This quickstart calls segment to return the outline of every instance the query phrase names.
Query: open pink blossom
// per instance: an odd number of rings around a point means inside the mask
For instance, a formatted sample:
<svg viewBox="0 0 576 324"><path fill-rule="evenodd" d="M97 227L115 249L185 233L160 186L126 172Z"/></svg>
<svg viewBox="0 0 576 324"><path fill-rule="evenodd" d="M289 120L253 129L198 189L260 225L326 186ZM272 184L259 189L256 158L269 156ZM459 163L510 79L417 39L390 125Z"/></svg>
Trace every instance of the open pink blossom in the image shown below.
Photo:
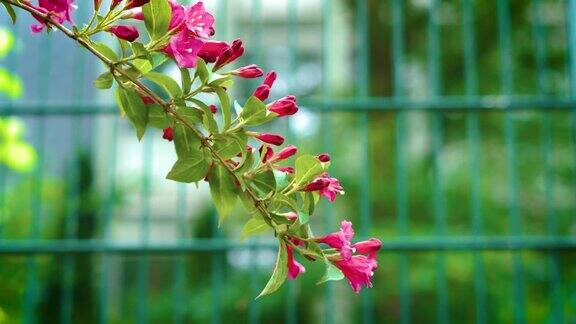
<svg viewBox="0 0 576 324"><path fill-rule="evenodd" d="M173 0L170 0L169 3L171 7L171 19L169 25L169 30L178 29L176 30L181 30L182 27L185 20L185 7L177 2Z"/></svg>
<svg viewBox="0 0 576 324"><path fill-rule="evenodd" d="M213 26L214 22L214 18L210 13L205 10L203 2L200 1L195 4L187 8L185 12L185 23L188 30L193 33L199 37L204 38L209 38L213 36L215 32Z"/></svg>
<svg viewBox="0 0 576 324"><path fill-rule="evenodd" d="M325 197L331 202L333 202L338 194L343 194L345 193L342 186L336 178L332 178L325 172L322 176L315 179L308 185L302 191L318 191L321 195Z"/></svg>
<svg viewBox="0 0 576 324"><path fill-rule="evenodd" d="M72 22L71 17L71 12L73 8L73 4L74 0L39 0L38 6L32 6L39 11L46 14L50 14L51 18L55 20L61 24L65 22ZM41 17L33 16L41 24L37 25L32 25L31 28L32 32L37 33L41 32L46 26L45 22Z"/></svg>
<svg viewBox="0 0 576 324"><path fill-rule="evenodd" d="M187 30L183 30L171 38L168 45L163 51L168 55L174 57L178 66L182 68L191 68L195 67L197 62L198 54L204 43L202 40L198 39L190 34Z"/></svg>
<svg viewBox="0 0 576 324"><path fill-rule="evenodd" d="M316 241L323 243L331 247L339 250L343 258L347 260L351 258L354 251L351 245L351 241L354 237L355 233L353 229L352 222L345 220L341 222L341 226L339 231L317 238Z"/></svg>
<svg viewBox="0 0 576 324"><path fill-rule="evenodd" d="M303 265L296 261L293 255L293 249L291 246L287 246L287 260L288 274L288 278L293 279L297 278L300 274L305 272L306 271Z"/></svg>
<svg viewBox="0 0 576 324"><path fill-rule="evenodd" d="M339 268L346 277L354 292L359 293L362 287L372 287L372 283L371 280L378 266L377 261L373 258L362 255L356 255L348 259L343 259L333 262L335 266Z"/></svg>

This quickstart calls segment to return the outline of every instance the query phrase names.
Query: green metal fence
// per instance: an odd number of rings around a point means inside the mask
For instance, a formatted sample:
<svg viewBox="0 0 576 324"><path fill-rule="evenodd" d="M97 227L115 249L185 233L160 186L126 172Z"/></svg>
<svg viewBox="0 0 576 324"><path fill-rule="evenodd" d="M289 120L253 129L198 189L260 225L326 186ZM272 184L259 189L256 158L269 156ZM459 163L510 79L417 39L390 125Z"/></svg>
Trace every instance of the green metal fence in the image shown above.
<svg viewBox="0 0 576 324"><path fill-rule="evenodd" d="M0 279L0 322L122 323L127 322L320 322L331 323L434 322L535 322L568 323L576 321L576 231L576 20L576 1L536 0L451 1L351 0L205 1L218 17L218 38L243 38L249 51L245 59L279 71L282 77L279 96L291 91L299 95L304 117L274 126L290 133L290 140L304 149L333 151L335 175L342 178L348 193L333 206L324 205L314 224L318 231L331 232L342 218L354 219L358 237L379 236L384 244L374 288L355 297L343 283L316 286L312 277L319 272L311 265L303 281L289 282L277 296L253 301L269 273L274 243L265 239L239 243L232 225L219 229L200 190L165 182L158 170L167 170L169 157L162 159L164 143L157 134L149 134L137 145L110 98L89 88L98 68L84 53L59 36L31 36L26 32L31 19L21 19L12 29L20 41L19 51L6 57L1 65L21 75L26 85L26 98L1 104L0 115L24 118L40 160L33 174L19 174L0 167ZM239 96L248 94L253 84L238 85ZM80 7L77 20L87 16L89 9Z"/></svg>

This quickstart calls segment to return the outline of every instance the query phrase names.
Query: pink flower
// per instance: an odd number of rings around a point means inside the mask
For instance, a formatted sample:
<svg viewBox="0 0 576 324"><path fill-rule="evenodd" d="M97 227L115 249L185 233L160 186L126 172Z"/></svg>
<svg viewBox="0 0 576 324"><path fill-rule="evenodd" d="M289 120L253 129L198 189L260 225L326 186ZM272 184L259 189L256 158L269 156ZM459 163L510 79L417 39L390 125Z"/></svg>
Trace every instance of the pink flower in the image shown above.
<svg viewBox="0 0 576 324"><path fill-rule="evenodd" d="M352 245L352 247L355 251L356 253L361 254L367 254L370 258L375 258L378 252L381 248L382 244L380 240L375 238L371 238L371 239L364 241L358 242Z"/></svg>
<svg viewBox="0 0 576 324"><path fill-rule="evenodd" d="M262 133L258 135L257 134L256 138L263 142L273 145L279 146L283 144L285 139L281 136L277 134L267 133Z"/></svg>
<svg viewBox="0 0 576 324"><path fill-rule="evenodd" d="M331 159L329 154L328 153L324 153L319 155L318 154L317 158L319 161L325 163L330 161Z"/></svg>
<svg viewBox="0 0 576 324"><path fill-rule="evenodd" d="M223 52L229 49L230 47L226 42L218 41L206 41L203 45L198 54L198 56L202 58L205 62L210 63L214 63L221 56Z"/></svg>
<svg viewBox="0 0 576 324"><path fill-rule="evenodd" d="M114 26L109 28L108 31L116 36L121 39L123 39L129 42L133 42L134 41L139 37L139 33L137 28L133 26L124 25L120 25L118 26Z"/></svg>
<svg viewBox="0 0 576 324"><path fill-rule="evenodd" d="M378 266L377 261L373 258L362 255L357 255L347 259L341 259L332 263L341 270L349 282L354 292L359 293L362 287L372 287L371 279Z"/></svg>
<svg viewBox="0 0 576 324"><path fill-rule="evenodd" d="M296 101L296 96L286 96L268 105L267 108L270 111L277 114L280 117L291 115L293 115L298 112L298 107Z"/></svg>
<svg viewBox="0 0 576 324"><path fill-rule="evenodd" d="M288 146L277 153L273 159L275 161L281 161L289 158L296 154L298 150L296 146L292 145L290 145Z"/></svg>
<svg viewBox="0 0 576 324"><path fill-rule="evenodd" d="M317 178L302 190L305 191L319 191L320 194L325 197L332 203L335 199L337 194L344 194L343 188L339 182L336 178L332 178L325 172L322 176Z"/></svg>
<svg viewBox="0 0 576 324"><path fill-rule="evenodd" d="M273 149L268 145L264 144L262 144L259 149L260 156L263 164L267 162L273 157L274 153Z"/></svg>
<svg viewBox="0 0 576 324"><path fill-rule="evenodd" d="M200 1L195 4L189 7L185 11L185 23L188 30L197 36L201 38L209 38L213 36L215 32L213 26L214 22L214 18L210 13L205 10L203 2Z"/></svg>
<svg viewBox="0 0 576 324"><path fill-rule="evenodd" d="M148 3L151 0L131 0L126 4L125 9L130 9L143 6L143 5ZM122 1L116 1L116 0L113 2L113 6L117 5L117 4Z"/></svg>
<svg viewBox="0 0 576 324"><path fill-rule="evenodd" d="M306 271L303 265L298 262L294 259L293 253L293 249L292 247L288 245L287 248L287 258L288 276L290 279L294 279Z"/></svg>
<svg viewBox="0 0 576 324"><path fill-rule="evenodd" d="M171 38L168 45L164 50L166 54L173 57L176 61L178 66L182 68L192 68L196 66L197 57L200 50L204 43L203 41L193 36L191 36L187 30L183 30Z"/></svg>
<svg viewBox="0 0 576 324"><path fill-rule="evenodd" d="M172 141L174 137L173 129L170 127L163 129L163 139L165 139L169 141Z"/></svg>
<svg viewBox="0 0 576 324"><path fill-rule="evenodd" d="M270 87L264 84L262 84L257 87L253 94L253 96L257 98L262 101L264 101L269 97L270 91Z"/></svg>
<svg viewBox="0 0 576 324"><path fill-rule="evenodd" d="M180 30L185 20L185 7L182 5L178 3L173 0L169 0L169 3L171 7L171 20L169 24L169 30L174 30L172 29Z"/></svg>
<svg viewBox="0 0 576 324"><path fill-rule="evenodd" d="M239 38L233 41L232 45L221 53L216 62L214 66L214 71L218 70L222 67L233 62L243 55L244 51L243 43Z"/></svg>
<svg viewBox="0 0 576 324"><path fill-rule="evenodd" d="M36 9L46 14L50 14L51 18L55 20L61 24L65 22L72 22L71 17L71 12L73 8L73 4L74 0L39 0L39 4L37 7L33 6ZM34 18L40 22L40 25L32 25L31 28L32 32L37 33L42 31L46 25L45 21L41 17L34 16Z"/></svg>
<svg viewBox="0 0 576 324"><path fill-rule="evenodd" d="M321 237L316 239L318 242L323 243L331 247L339 250L343 258L347 260L351 258L354 251L352 247L350 242L353 238L355 234L352 226L352 222L345 220L341 222L341 226L339 231Z"/></svg>
<svg viewBox="0 0 576 324"><path fill-rule="evenodd" d="M270 91L277 77L277 73L274 71L272 71L267 74L265 79L263 83L257 87L253 94L253 95L262 101L264 101L269 97Z"/></svg>
<svg viewBox="0 0 576 324"><path fill-rule="evenodd" d="M285 173L294 174L295 170L293 167L274 167L278 170Z"/></svg>
<svg viewBox="0 0 576 324"><path fill-rule="evenodd" d="M260 77L263 75L263 71L257 65L253 64L247 66L245 66L230 72L230 74L238 76L244 78L255 78Z"/></svg>

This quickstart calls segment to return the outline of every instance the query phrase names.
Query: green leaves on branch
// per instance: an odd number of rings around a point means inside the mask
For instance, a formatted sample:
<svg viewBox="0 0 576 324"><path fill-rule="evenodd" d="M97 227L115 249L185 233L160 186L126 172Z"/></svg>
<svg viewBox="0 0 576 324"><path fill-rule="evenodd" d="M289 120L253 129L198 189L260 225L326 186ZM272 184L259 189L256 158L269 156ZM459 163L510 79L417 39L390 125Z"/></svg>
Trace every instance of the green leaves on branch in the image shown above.
<svg viewBox="0 0 576 324"><path fill-rule="evenodd" d="M210 166L210 154L204 149L199 149L194 151L194 152L183 158L178 159L170 172L167 176L167 179L185 183L190 183L202 180L206 175Z"/></svg>
<svg viewBox="0 0 576 324"><path fill-rule="evenodd" d="M243 240L250 236L260 234L270 229L269 224L260 216L258 215L249 219L245 224L242 230L240 235L240 239Z"/></svg>
<svg viewBox="0 0 576 324"><path fill-rule="evenodd" d="M122 112L124 112L134 127L135 128L138 139L141 140L146 130L146 127L148 123L149 114L148 113L148 106L144 104L142 100L135 90L124 88L118 88L116 95L117 102Z"/></svg>
<svg viewBox="0 0 576 324"><path fill-rule="evenodd" d="M149 35L152 40L157 40L161 38L167 34L169 25L171 18L171 8L168 0L150 0L150 2L142 6L142 10L144 18L145 25Z"/></svg>
<svg viewBox="0 0 576 324"><path fill-rule="evenodd" d="M160 73L154 72L150 72L145 75L146 78L162 88L169 96L173 98L177 98L182 95L182 91L180 87L176 81L167 75Z"/></svg>
<svg viewBox="0 0 576 324"><path fill-rule="evenodd" d="M251 96L241 110L237 108L240 112L240 117L245 126L255 126L263 124L269 122L277 117L273 114L268 113L266 106L261 100L253 96Z"/></svg>
<svg viewBox="0 0 576 324"><path fill-rule="evenodd" d="M263 290L258 296L257 298L270 294L278 290L283 284L286 279L288 273L287 260L287 248L286 243L281 238L279 241L279 246L277 260L274 268L273 273L267 284Z"/></svg>
<svg viewBox="0 0 576 324"><path fill-rule="evenodd" d="M240 188L234 177L231 175L225 167L219 164L214 164L208 177L209 177L210 191L218 213L219 215L219 223L221 224L224 219L228 216L235 206L237 198L240 192Z"/></svg>
<svg viewBox="0 0 576 324"><path fill-rule="evenodd" d="M325 170L325 169L321 162L315 157L311 155L303 155L298 157L295 163L295 182L298 184L303 184L308 183L318 176L322 174Z"/></svg>

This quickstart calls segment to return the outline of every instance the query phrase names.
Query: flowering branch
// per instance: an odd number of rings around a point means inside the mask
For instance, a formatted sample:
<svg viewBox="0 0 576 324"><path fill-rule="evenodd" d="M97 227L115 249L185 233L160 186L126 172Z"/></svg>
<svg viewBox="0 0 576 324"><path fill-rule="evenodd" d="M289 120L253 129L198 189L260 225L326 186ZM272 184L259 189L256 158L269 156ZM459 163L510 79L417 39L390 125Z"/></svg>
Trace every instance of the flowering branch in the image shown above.
<svg viewBox="0 0 576 324"><path fill-rule="evenodd" d="M294 259L294 250L311 260L322 260L326 265L326 274L320 282L347 278L355 292L359 292L362 286L371 286L373 271L377 268L376 255L381 246L380 240L374 239L353 244L352 223L344 220L338 232L318 237L312 233L309 222L321 195L331 201L344 192L338 180L329 176L330 157L326 154L297 156L294 167L282 165L297 153L297 147L290 145L275 153L270 145L281 146L285 141L281 135L253 131L248 128L271 122L277 118L293 115L298 111L296 98L290 95L265 105L276 78L276 72L270 72L243 106L234 101L235 117L227 90L233 85L233 77L252 78L262 77L264 73L257 65L250 65L226 72L219 72L242 56L244 50L241 40L229 44L212 40L214 19L201 2L188 6L181 5L174 0L113 0L106 13L100 17L101 0L94 0L94 14L85 26L68 29L63 23L70 22L74 0L40 0L38 7L26 0L0 0L11 16L16 17L13 6L29 12L40 24L31 26L34 33L55 28L85 48L104 63L108 70L93 82L97 88L108 89L117 83L116 96L120 110L134 126L140 140L148 127L163 129L163 139L173 141L178 159L166 178L179 182L190 183L204 180L209 183L212 196L222 223L239 198L251 216L242 229L242 238L272 228L279 241L279 252L274 272L260 296L275 292L287 278L294 279L306 269ZM95 42L91 37L104 32L112 34L120 43L120 53L101 43ZM156 71L166 63L175 63L181 70L180 84L168 76ZM117 24L129 19L143 20L148 34L147 44L137 41L141 38L137 26ZM202 93L215 94L220 103L220 109L197 98ZM248 141L262 141L257 154ZM155 84L162 92L153 91L147 84Z"/></svg>

